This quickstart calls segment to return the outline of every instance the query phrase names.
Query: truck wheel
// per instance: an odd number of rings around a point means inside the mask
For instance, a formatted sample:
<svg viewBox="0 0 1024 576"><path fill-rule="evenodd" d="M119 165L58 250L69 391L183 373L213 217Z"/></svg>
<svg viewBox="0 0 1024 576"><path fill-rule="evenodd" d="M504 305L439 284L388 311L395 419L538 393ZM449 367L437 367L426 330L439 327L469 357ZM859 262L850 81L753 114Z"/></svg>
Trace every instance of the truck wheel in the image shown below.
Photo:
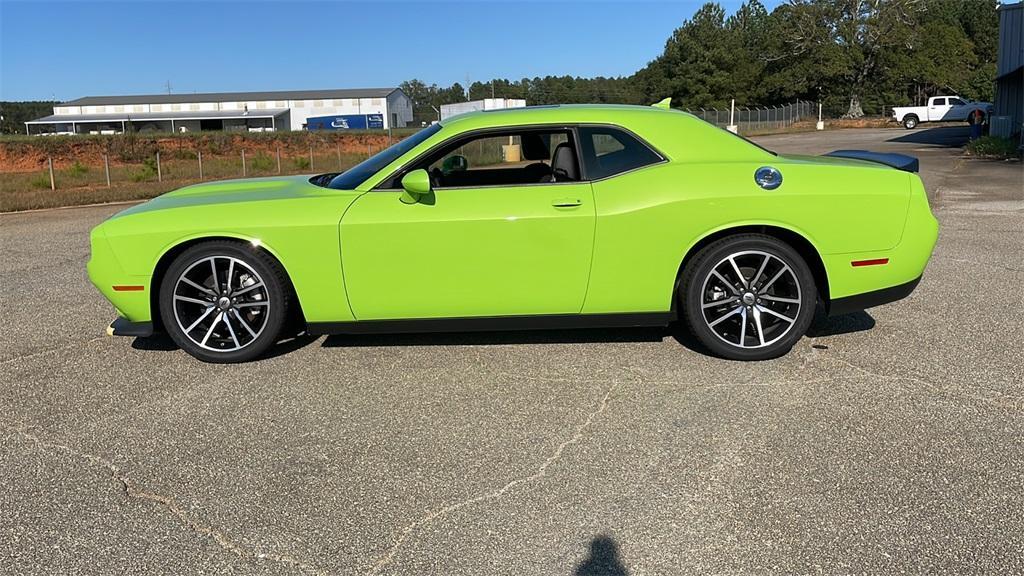
<svg viewBox="0 0 1024 576"><path fill-rule="evenodd" d="M967 120L969 125L979 124L983 123L984 117L984 113L979 110L973 111L968 115Z"/></svg>
<svg viewBox="0 0 1024 576"><path fill-rule="evenodd" d="M918 116L911 114L909 114L904 117L903 124L905 128L909 130L914 128L918 125L919 121Z"/></svg>

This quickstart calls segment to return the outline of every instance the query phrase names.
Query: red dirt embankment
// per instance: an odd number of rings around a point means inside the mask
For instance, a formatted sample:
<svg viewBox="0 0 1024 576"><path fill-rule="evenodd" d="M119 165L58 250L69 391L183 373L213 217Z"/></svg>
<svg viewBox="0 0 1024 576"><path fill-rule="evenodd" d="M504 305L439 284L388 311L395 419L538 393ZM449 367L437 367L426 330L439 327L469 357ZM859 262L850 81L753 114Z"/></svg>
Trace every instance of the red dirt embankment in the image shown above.
<svg viewBox="0 0 1024 576"><path fill-rule="evenodd" d="M312 145L316 154L335 153L340 148L341 153L362 154L378 151L407 135L409 131L395 131L392 138L380 132L313 133L305 132L253 133L234 134L220 133L169 135L139 135L141 134L19 137L0 140L0 173L31 172L46 168L48 157L52 157L55 169L67 168L76 162L88 167L102 167L104 154L108 155L111 165L135 164L152 157L159 151L165 157L192 157L200 150L205 157L235 157L243 150L250 156L262 154L274 156L279 147L283 156L296 156L308 153Z"/></svg>

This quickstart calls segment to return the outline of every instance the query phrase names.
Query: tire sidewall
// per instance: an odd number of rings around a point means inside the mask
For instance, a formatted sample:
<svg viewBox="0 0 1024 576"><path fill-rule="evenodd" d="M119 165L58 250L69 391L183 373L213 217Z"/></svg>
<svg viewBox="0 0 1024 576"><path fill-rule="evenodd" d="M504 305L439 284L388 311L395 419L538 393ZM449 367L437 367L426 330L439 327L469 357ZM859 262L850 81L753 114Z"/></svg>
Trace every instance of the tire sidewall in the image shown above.
<svg viewBox="0 0 1024 576"><path fill-rule="evenodd" d="M186 250L174 260L167 270L162 280L158 297L160 314L166 332L179 347L191 355L205 362L216 363L231 363L248 361L257 358L275 344L287 317L287 299L279 274L273 262L256 248L244 243L224 241L211 241L196 245ZM203 348L192 342L179 326L173 308L173 296L176 284L181 273L194 263L210 256L236 257L257 272L266 286L271 304L266 325L257 339L241 350L226 352L217 352Z"/></svg>
<svg viewBox="0 0 1024 576"><path fill-rule="evenodd" d="M743 235L717 241L704 248L689 264L684 273L683 291L679 296L690 330L711 352L720 357L736 360L764 360L778 357L789 351L807 331L813 321L817 300L817 292L814 279L809 267L801 256L787 244L770 236L760 235ZM707 324L703 317L701 292L705 278L709 275L713 266L729 255L747 250L753 250L766 252L783 261L792 269L800 285L801 305L795 324L785 336L773 344L762 348L744 349L729 344L721 339Z"/></svg>
<svg viewBox="0 0 1024 576"><path fill-rule="evenodd" d="M915 128L919 122L916 116L909 116L904 119L904 127L909 130Z"/></svg>

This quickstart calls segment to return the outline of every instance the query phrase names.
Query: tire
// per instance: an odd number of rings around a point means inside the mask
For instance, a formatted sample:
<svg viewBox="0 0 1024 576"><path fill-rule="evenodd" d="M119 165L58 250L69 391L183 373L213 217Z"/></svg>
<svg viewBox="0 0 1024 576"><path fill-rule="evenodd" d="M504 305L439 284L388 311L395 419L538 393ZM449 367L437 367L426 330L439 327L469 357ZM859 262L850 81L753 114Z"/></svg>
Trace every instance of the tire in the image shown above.
<svg viewBox="0 0 1024 576"><path fill-rule="evenodd" d="M250 361L260 356L275 344L289 316L291 289L285 274L278 263L266 253L248 243L229 241L209 241L192 246L174 259L163 278L158 296L161 318L168 334L177 345L197 359L213 363L233 363Z"/></svg>
<svg viewBox="0 0 1024 576"><path fill-rule="evenodd" d="M967 120L968 124L972 126L980 123L984 124L984 113L979 110L977 114L973 111L967 116Z"/></svg>
<svg viewBox="0 0 1024 576"><path fill-rule="evenodd" d="M678 297L689 328L693 335L715 355L732 360L764 360L784 355L805 334L814 317L817 295L814 279L806 262L792 247L776 238L760 234L741 234L717 240L701 250L686 266ZM754 284L754 290L747 289L750 283Z"/></svg>
<svg viewBox="0 0 1024 576"><path fill-rule="evenodd" d="M903 126L907 129L914 129L919 124L919 120L917 116L913 114L909 114L904 117L903 122Z"/></svg>

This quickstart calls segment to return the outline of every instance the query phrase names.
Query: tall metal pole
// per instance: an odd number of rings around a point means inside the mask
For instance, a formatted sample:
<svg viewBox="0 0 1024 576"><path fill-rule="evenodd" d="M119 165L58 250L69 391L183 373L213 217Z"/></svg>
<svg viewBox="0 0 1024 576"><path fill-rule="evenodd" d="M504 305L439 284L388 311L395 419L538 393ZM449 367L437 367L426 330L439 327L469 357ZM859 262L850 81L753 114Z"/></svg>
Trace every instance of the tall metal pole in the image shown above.
<svg viewBox="0 0 1024 576"><path fill-rule="evenodd" d="M158 150L156 153L156 162L158 177L158 182L162 182L162 172L160 156L160 152Z"/></svg>
<svg viewBox="0 0 1024 576"><path fill-rule="evenodd" d="M109 189L111 186L108 154L103 155L105 170L106 184Z"/></svg>
<svg viewBox="0 0 1024 576"><path fill-rule="evenodd" d="M281 172L281 155L280 146L278 145L276 149L277 171L278 174L282 173Z"/></svg>
<svg viewBox="0 0 1024 576"><path fill-rule="evenodd" d="M204 179L203 164L202 159L202 155L201 150L197 152L199 167L199 179L202 180Z"/></svg>
<svg viewBox="0 0 1024 576"><path fill-rule="evenodd" d="M243 149L241 150L242 170L242 174L243 178L246 177L246 167L245 154L245 150Z"/></svg>
<svg viewBox="0 0 1024 576"><path fill-rule="evenodd" d="M55 190L55 181L53 167L52 157L48 155L48 161L49 175L51 190Z"/></svg>

